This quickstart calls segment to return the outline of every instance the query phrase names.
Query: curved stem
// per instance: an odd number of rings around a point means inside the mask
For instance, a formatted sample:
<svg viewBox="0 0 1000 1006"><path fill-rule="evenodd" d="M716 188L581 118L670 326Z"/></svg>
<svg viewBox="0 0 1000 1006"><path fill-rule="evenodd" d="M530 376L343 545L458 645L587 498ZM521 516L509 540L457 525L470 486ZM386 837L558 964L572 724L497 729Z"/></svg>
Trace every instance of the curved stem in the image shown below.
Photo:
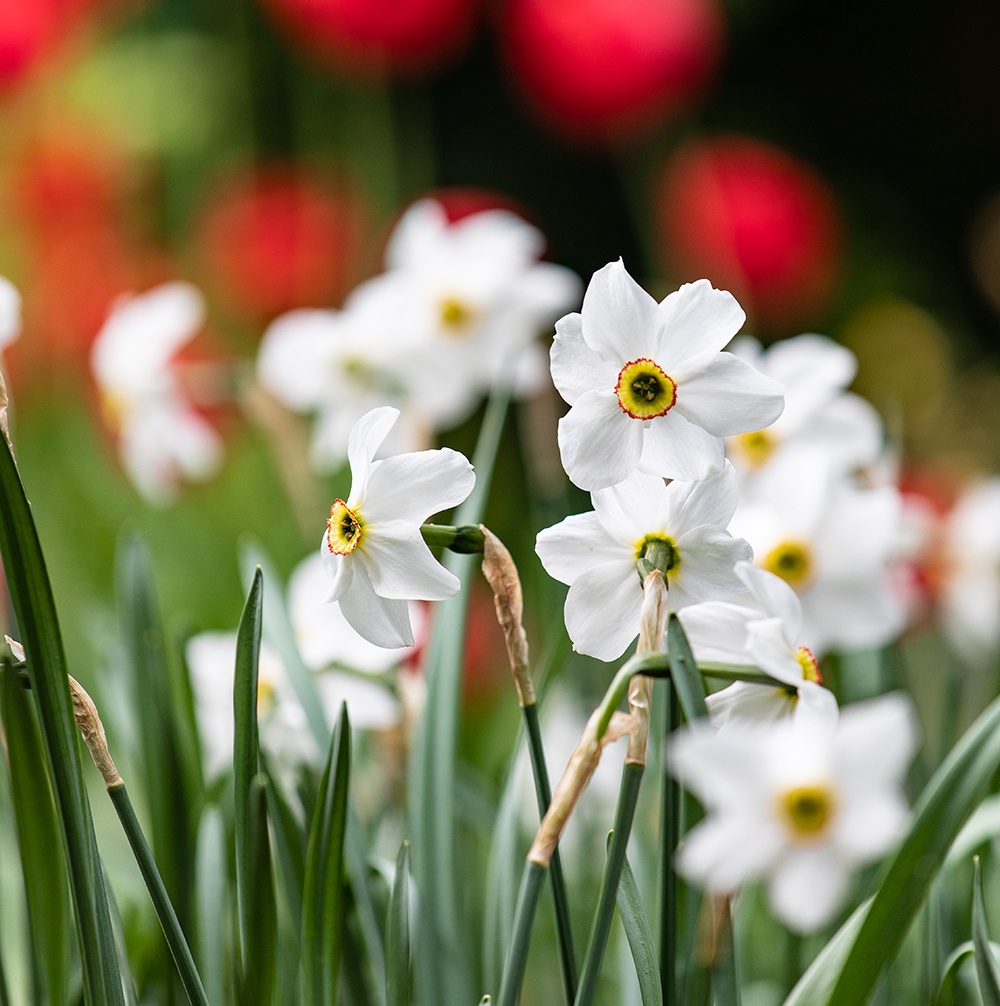
<svg viewBox="0 0 1000 1006"><path fill-rule="evenodd" d="M498 998L498 1006L517 1006L529 948L530 937L541 889L547 868L530 859L526 863L515 911L512 936Z"/></svg>
<svg viewBox="0 0 1000 1006"><path fill-rule="evenodd" d="M420 529L424 540L430 547L443 547L460 554L482 553L484 549L484 534L478 525L466 525L458 526L427 524L423 524Z"/></svg>

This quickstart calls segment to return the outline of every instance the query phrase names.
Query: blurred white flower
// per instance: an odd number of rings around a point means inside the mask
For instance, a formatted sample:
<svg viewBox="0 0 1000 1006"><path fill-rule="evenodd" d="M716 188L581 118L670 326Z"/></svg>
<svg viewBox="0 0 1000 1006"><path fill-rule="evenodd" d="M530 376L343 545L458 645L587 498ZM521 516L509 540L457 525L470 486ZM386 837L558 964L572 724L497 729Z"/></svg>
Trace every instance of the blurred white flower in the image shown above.
<svg viewBox="0 0 1000 1006"><path fill-rule="evenodd" d="M436 560L421 536L420 526L429 516L457 505L469 495L476 481L472 467L465 457L449 448L398 455L380 462L372 459L400 414L389 406L370 411L353 428L348 445L353 484L347 501L335 501L321 545L329 579L326 600L340 602L340 610L353 628L369 641L384 647L412 646L414 642L406 600L438 600L453 596L459 589L459 580Z"/></svg>
<svg viewBox="0 0 1000 1006"><path fill-rule="evenodd" d="M232 764L234 736L234 707L233 696L237 635L231 632L206 632L191 637L186 644L185 656L190 673L205 775L210 782L225 773ZM275 652L262 642L258 670L258 714L260 743L277 768L285 772L304 762L319 764L320 754L309 730L305 714L287 678L284 666ZM334 723L342 702L346 700L351 726L361 729L382 729L398 723L401 714L399 705L389 690L375 682L344 673L328 672L318 676L316 682L328 720Z"/></svg>
<svg viewBox="0 0 1000 1006"><path fill-rule="evenodd" d="M731 722L776 720L793 713L836 721L837 703L832 693L822 685L818 664L811 651L799 643L802 621L801 605L795 592L780 578L745 561L736 563L735 571L748 589L747 601L756 605L752 607L721 601L709 601L681 609L679 617L697 661L753 664L788 687L780 688L744 682L737 682L709 696L707 702L713 725L721 727Z"/></svg>
<svg viewBox="0 0 1000 1006"><path fill-rule="evenodd" d="M292 572L288 585L288 604L290 618L300 652L306 665L313 671L321 671L337 665L368 673L384 672L410 657L416 648L388 649L375 645L357 633L340 610L339 602L325 602L324 596L329 587L329 577L323 552L319 550L306 557ZM410 622L419 645L427 621L425 607L411 600L408 604Z"/></svg>
<svg viewBox="0 0 1000 1006"><path fill-rule="evenodd" d="M157 287L144 294L125 298L113 309L91 348L90 363L109 421L117 429L121 460L134 486L147 501L163 506L175 499L180 479L205 480L216 472L224 455L221 436L186 399L170 363L178 350L195 336L204 323L205 309L202 295L188 283L174 282Z"/></svg>
<svg viewBox="0 0 1000 1006"><path fill-rule="evenodd" d="M510 357L519 361L515 391L531 393L545 381L545 359L536 337L579 300L581 284L576 274L563 267L539 261L545 245L541 233L515 214L504 210L485 210L450 224L443 206L430 198L414 203L402 216L390 239L386 254L386 272L356 287L345 304L365 342L390 344L395 355L395 374L406 388L411 404L437 428L447 428L465 419L502 373Z"/></svg>
<svg viewBox="0 0 1000 1006"><path fill-rule="evenodd" d="M22 306L22 298L17 288L5 277L0 276L0 351L4 350L18 338L21 332L22 318L21 312Z"/></svg>
<svg viewBox="0 0 1000 1006"><path fill-rule="evenodd" d="M571 516L538 534L535 548L548 574L570 586L565 603L566 627L577 651L605 660L616 659L638 634L643 593L636 563L654 544L668 555L666 574L670 607L675 610L699 601L740 591L745 588L733 570L735 562L753 557L749 544L725 531L736 507L736 474L728 461L720 473L702 481L664 483L663 479L635 471L618 485L590 493L595 511Z"/></svg>
<svg viewBox="0 0 1000 1006"><path fill-rule="evenodd" d="M393 431L391 451L413 450L426 446L427 434L415 410L408 407L406 387L399 375L399 329L391 326L378 338L371 338L356 321L357 313L328 310L301 309L288 312L274 320L265 332L259 348L256 367L259 383L293 411L316 414L310 449L310 463L319 472L335 471L346 459L349 433L359 418L376 406L393 405L401 408L401 420Z"/></svg>
<svg viewBox="0 0 1000 1006"><path fill-rule="evenodd" d="M678 868L688 878L719 892L731 892L750 880L765 878L773 911L789 928L802 933L814 932L831 920L846 899L852 874L860 866L880 858L902 837L909 817L901 785L916 746L915 719L909 699L899 693L844 708L835 726L793 716L764 726L744 726L734 723L722 732L702 723L677 733L670 744L669 765L705 806L709 816L686 835L678 856Z"/></svg>
<svg viewBox="0 0 1000 1006"><path fill-rule="evenodd" d="M558 321L551 353L552 380L571 409L560 421L558 435L562 462L572 482L589 491L612 486L636 470L666 478L701 480L723 469L724 437L760 429L775 421L782 411L782 387L731 354L720 351L741 328L746 315L730 293L714 289L707 279L684 285L659 304L630 277L620 259L596 272L587 288L581 314L570 314Z"/></svg>
<svg viewBox="0 0 1000 1006"><path fill-rule="evenodd" d="M892 564L900 539L901 504L898 490L892 484L860 490L848 478L836 474L826 451L801 445L785 452L755 478L752 492L742 497L732 521L732 532L745 538L752 545L756 564L784 579L798 594L802 605L803 625L800 641L818 657L832 648L859 648L883 645L899 634L905 619L903 604L892 584Z"/></svg>
<svg viewBox="0 0 1000 1006"><path fill-rule="evenodd" d="M827 452L836 470L846 473L855 468L876 463L882 450L883 436L881 420L875 408L862 397L845 390L856 374L857 360L851 351L822 335L804 334L777 342L765 351L754 337L740 337L729 347L732 353L760 372L782 384L785 389L785 406L781 415L769 427L731 437L727 442L727 454L741 474L751 475L776 458L791 445L808 445Z"/></svg>
<svg viewBox="0 0 1000 1006"><path fill-rule="evenodd" d="M965 490L944 520L940 555L938 559L939 601L943 626L951 642L962 657L972 663L983 663L995 656L1000 645L1000 478L993 477Z"/></svg>

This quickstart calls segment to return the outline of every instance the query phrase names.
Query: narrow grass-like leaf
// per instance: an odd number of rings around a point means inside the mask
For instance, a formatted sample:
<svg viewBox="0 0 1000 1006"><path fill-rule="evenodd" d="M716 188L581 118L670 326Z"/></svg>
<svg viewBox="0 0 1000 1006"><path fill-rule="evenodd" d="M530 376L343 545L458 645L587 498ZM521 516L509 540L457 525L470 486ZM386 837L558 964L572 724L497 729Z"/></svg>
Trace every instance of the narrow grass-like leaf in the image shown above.
<svg viewBox="0 0 1000 1006"><path fill-rule="evenodd" d="M411 1000L410 924L409 917L409 842L403 841L396 862L396 871L387 916L386 951L386 1006L410 1006Z"/></svg>
<svg viewBox="0 0 1000 1006"><path fill-rule="evenodd" d="M114 961L114 973L105 965L105 986L107 997L107 1006L125 1006L124 988L121 979L121 973L118 968L118 954L111 917L108 893L105 880L106 876L100 856L95 833L91 821L91 833L94 861L97 866L95 878L95 889L98 902L98 929L102 950L102 955L105 962L112 957Z"/></svg>
<svg viewBox="0 0 1000 1006"><path fill-rule="evenodd" d="M19 682L8 661L2 671L2 718L7 741L6 753L27 904L31 946L43 997L52 1006L62 1006L68 999L67 979L72 932L69 911L69 901L60 831L45 766L45 757L30 694Z"/></svg>
<svg viewBox="0 0 1000 1006"><path fill-rule="evenodd" d="M302 993L304 1006L335 1006L344 914L343 886L344 872L344 845L346 828L350 763L350 727L345 703L342 709L332 736L318 800L314 811L306 860L302 928Z"/></svg>
<svg viewBox="0 0 1000 1006"><path fill-rule="evenodd" d="M275 841L275 852L282 881L282 886L294 930L297 938L301 936L302 896L305 874L305 858L307 837L277 783L268 763L265 751L260 749L260 758L269 780L267 792L269 816Z"/></svg>
<svg viewBox="0 0 1000 1006"><path fill-rule="evenodd" d="M730 902L727 898L717 900L713 910L723 913L722 921L717 925L718 937L718 945L716 955L711 968L711 984L715 1006L740 1006L741 998L741 991L739 982L735 941Z"/></svg>
<svg viewBox="0 0 1000 1006"><path fill-rule="evenodd" d="M459 916L454 829L454 790L466 614L470 581L478 563L475 555L449 553L443 564L458 577L462 587L456 596L437 604L426 660L427 696L424 718L411 758L411 773L408 792L415 873L421 900L423 922L418 939L418 975L423 1000L441 1006L466 1006L473 996L468 957L464 949L465 937ZM476 475L475 489L454 515L454 525L478 525L483 519L493 468L504 425L511 391L511 375L494 388L487 405L473 458Z"/></svg>
<svg viewBox="0 0 1000 1006"><path fill-rule="evenodd" d="M883 872L880 885L831 995L830 1001L837 1006L864 1006L884 965L894 959L915 915L957 834L981 799L990 780L1000 764L1000 700L994 700L969 728L930 780L917 802L910 827L902 844Z"/></svg>
<svg viewBox="0 0 1000 1006"><path fill-rule="evenodd" d="M594 998L614 914L620 877L625 861L625 857L644 769L642 764L626 761L624 766L616 813L614 830L611 835L599 899L576 999L576 1006L590 1006Z"/></svg>
<svg viewBox="0 0 1000 1006"><path fill-rule="evenodd" d="M105 869L103 873L104 885L108 901L110 916L110 921L119 967L121 973L125 1006L137 1006L137 1001L134 981L131 971L118 904Z"/></svg>
<svg viewBox="0 0 1000 1006"><path fill-rule="evenodd" d="M704 683L685 633L676 612L672 612L669 618L667 638L667 650L670 660L671 675L684 717L689 723L707 717Z"/></svg>
<svg viewBox="0 0 1000 1006"><path fill-rule="evenodd" d="M617 895L617 904L636 969L643 1006L663 1006L663 996L654 939L639 890L627 858L623 864Z"/></svg>
<svg viewBox="0 0 1000 1006"><path fill-rule="evenodd" d="M520 994L537 906L547 869L529 858L525 864L515 910L512 937L508 949L498 999L499 1006L516 1006L520 999Z"/></svg>
<svg viewBox="0 0 1000 1006"><path fill-rule="evenodd" d="M983 1002L983 1006L1000 1006L1000 977L991 947L983 897L983 891L980 861L978 855L974 860L974 870L971 929L975 951L975 963L979 989Z"/></svg>
<svg viewBox="0 0 1000 1006"><path fill-rule="evenodd" d="M227 875L224 822L220 809L212 803L204 808L197 836L195 878L196 914L198 941L198 964L208 1002L213 1006L225 1006L225 977L227 966L225 951L224 925L227 896Z"/></svg>
<svg viewBox="0 0 1000 1006"><path fill-rule="evenodd" d="M187 799L179 754L174 705L172 701L164 635L160 620L149 554L144 542L138 536L121 540L116 556L115 576L122 631L132 679L131 685L140 741L143 790L150 826L150 842L164 885L180 917L186 917L191 857Z"/></svg>
<svg viewBox="0 0 1000 1006"><path fill-rule="evenodd" d="M664 730L660 746L661 791L660 826L658 842L660 945L659 943L661 993L663 1000L672 1005L677 991L678 922L677 915L678 908L679 882L674 866L675 855L680 836L681 790L667 763L669 737L680 723L680 707L673 681L668 680L663 684L664 708Z"/></svg>
<svg viewBox="0 0 1000 1006"><path fill-rule="evenodd" d="M181 980L192 1006L208 1006L208 1001L187 942L151 852L140 827L125 785L123 783L108 788L108 794L118 815L142 875Z"/></svg>
<svg viewBox="0 0 1000 1006"><path fill-rule="evenodd" d="M246 903L246 957L240 1001L242 1006L271 1006L276 973L277 915L269 839L267 811L267 795L268 781L266 775L258 774L250 781L248 808L248 885Z"/></svg>
<svg viewBox="0 0 1000 1006"><path fill-rule="evenodd" d="M242 968L245 974L249 964L248 951L250 939L248 924L254 879L251 862L250 817L250 796L251 782L257 774L259 742L257 716L258 670L260 647L263 594L263 575L258 567L249 589L237 631L234 689L234 738L233 761L235 841L237 893Z"/></svg>
<svg viewBox="0 0 1000 1006"><path fill-rule="evenodd" d="M955 986L959 976L960 969L967 959L975 953L975 944L970 940L960 945L954 950L945 963L939 989L935 997L932 1001L931 1006L954 1006L956 1001Z"/></svg>
<svg viewBox="0 0 1000 1006"><path fill-rule="evenodd" d="M354 910L364 951L365 967L365 986L375 1006L384 1006L384 996L385 952L383 942L383 933L371 899L368 884L369 868L361 824L352 804L348 801L344 850L345 866L354 902Z"/></svg>
<svg viewBox="0 0 1000 1006"><path fill-rule="evenodd" d="M96 866L91 841L91 827L63 649L54 602L42 552L25 493L6 436L0 436L0 555L22 643L26 651L29 677L34 694L67 854L67 865L76 918L86 1006L104 1006L113 993L106 987L120 983L116 958L107 956L99 932L99 909L106 913L106 905L98 906Z"/></svg>

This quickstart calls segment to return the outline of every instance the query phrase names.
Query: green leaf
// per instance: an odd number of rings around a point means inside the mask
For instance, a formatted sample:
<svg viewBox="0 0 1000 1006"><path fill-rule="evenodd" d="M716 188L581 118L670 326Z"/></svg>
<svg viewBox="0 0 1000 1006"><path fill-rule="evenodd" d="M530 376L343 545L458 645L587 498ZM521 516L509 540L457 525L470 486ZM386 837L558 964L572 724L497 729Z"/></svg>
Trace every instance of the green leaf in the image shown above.
<svg viewBox="0 0 1000 1006"><path fill-rule="evenodd" d="M970 856L982 845L1000 835L1000 793L985 798L972 814L955 839L948 852L945 863L945 869L951 869L961 863L966 863Z"/></svg>
<svg viewBox="0 0 1000 1006"><path fill-rule="evenodd" d="M883 872L880 885L831 995L830 1001L838 1006L864 1006L884 965L894 959L932 880L939 870L954 839L980 800L1000 762L1000 700L994 700L969 728L932 777L917 802L910 827L904 841Z"/></svg>
<svg viewBox="0 0 1000 1006"><path fill-rule="evenodd" d="M681 708L688 723L707 717L704 683L681 623L675 612L671 612L668 624L667 649L670 660L671 675Z"/></svg>
<svg viewBox="0 0 1000 1006"><path fill-rule="evenodd" d="M7 742L6 753L28 911L29 928L33 955L44 998L51 1006L61 1006L68 1001L67 980L71 942L69 899L60 831L45 765L44 751L29 691L22 686L6 660L0 680L2 684L2 718Z"/></svg>
<svg viewBox="0 0 1000 1006"><path fill-rule="evenodd" d="M35 700L67 855L67 865L77 925L86 1006L105 1006L120 982L117 961L112 951L110 957L100 935L100 915L107 915L107 903L98 901L98 882L91 838L91 821L82 774L76 730L68 684L65 657L50 583L30 508L6 437L0 434L0 554L20 637L26 652L29 677Z"/></svg>
<svg viewBox="0 0 1000 1006"><path fill-rule="evenodd" d="M971 941L966 941L954 950L945 963L939 990L936 997L932 1002L932 1006L955 1006L955 986L961 968L965 961L975 952L975 944Z"/></svg>
<svg viewBox="0 0 1000 1006"><path fill-rule="evenodd" d="M971 927L975 951L974 956L978 983L984 1006L1000 1006L1000 977L991 947L984 902L980 861L978 855L974 860L973 898Z"/></svg>
<svg viewBox="0 0 1000 1006"><path fill-rule="evenodd" d="M237 633L234 687L234 741L233 762L236 875L242 969L245 974L249 964L249 917L254 879L251 861L250 814L250 797L251 781L257 776L259 743L257 717L258 671L261 631L263 577L259 567L255 574L245 602Z"/></svg>
<svg viewBox="0 0 1000 1006"><path fill-rule="evenodd" d="M475 555L449 553L443 565L459 578L461 588L456 596L437 604L425 665L427 696L424 718L412 753L408 795L413 845L414 871L421 898L422 923L418 937L418 975L423 1000L441 1006L465 1006L472 998L472 983L457 893L454 815L457 746L466 615L470 582L478 563ZM490 395L473 458L476 475L476 487L454 516L454 525L477 525L483 519L492 473L510 398L512 373Z"/></svg>
<svg viewBox="0 0 1000 1006"><path fill-rule="evenodd" d="M623 866L617 894L617 905L636 969L643 1006L663 1006L663 996L654 940L652 932L632 870L626 857Z"/></svg>
<svg viewBox="0 0 1000 1006"><path fill-rule="evenodd" d="M335 1006L344 913L343 881L344 877L344 850L347 816L350 761L350 727L345 703L342 707L331 741L321 784L319 800L314 811L306 860L302 928L302 992L304 1006Z"/></svg>
<svg viewBox="0 0 1000 1006"><path fill-rule="evenodd" d="M191 855L188 814L189 802L184 783L164 640L148 550L140 538L134 536L121 540L117 551L115 569L117 595L124 642L132 679L132 693L142 753L142 788L150 824L150 842L159 871L171 900L182 918L186 917Z"/></svg>
<svg viewBox="0 0 1000 1006"><path fill-rule="evenodd" d="M268 781L266 775L258 774L250 781L248 808L248 884L246 903L246 961L243 974L241 1006L268 1006L272 1001L276 971L277 917L270 849L267 813L267 795Z"/></svg>
<svg viewBox="0 0 1000 1006"><path fill-rule="evenodd" d="M196 914L198 941L198 962L207 998L211 1006L225 1006L225 976L227 969L225 950L225 907L227 899L227 871L224 824L221 810L214 804L204 807L197 837L195 874Z"/></svg>
<svg viewBox="0 0 1000 1006"><path fill-rule="evenodd" d="M130 968L118 904L105 869L103 872L104 884L109 907L110 921L118 963L122 977L123 991L125 1006L137 1006L134 980Z"/></svg>
<svg viewBox="0 0 1000 1006"><path fill-rule="evenodd" d="M403 841L397 858L395 876L387 916L386 951L386 1006L408 1006L411 1002L410 925L409 918L409 842Z"/></svg>
<svg viewBox="0 0 1000 1006"><path fill-rule="evenodd" d="M305 876L305 860L307 836L277 783L269 765L265 751L260 749L260 758L269 781L267 792L269 816L275 841L275 852L282 880L282 886L296 937L300 937L302 910L302 893Z"/></svg>
<svg viewBox="0 0 1000 1006"><path fill-rule="evenodd" d="M95 878L98 903L98 927L104 961L110 957L114 959L117 981L113 981L109 971L105 971L105 987L107 995L107 1006L125 1006L124 988L118 968L118 955L111 916L108 894L105 882L106 875L100 857L95 833L91 823L92 850L97 869Z"/></svg>

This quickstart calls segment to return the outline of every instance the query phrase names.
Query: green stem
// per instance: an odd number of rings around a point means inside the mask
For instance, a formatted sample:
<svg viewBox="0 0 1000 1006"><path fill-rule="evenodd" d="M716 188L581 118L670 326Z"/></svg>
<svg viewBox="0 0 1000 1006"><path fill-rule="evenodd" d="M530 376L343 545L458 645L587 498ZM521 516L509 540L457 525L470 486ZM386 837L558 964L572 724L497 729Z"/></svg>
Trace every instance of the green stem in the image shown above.
<svg viewBox="0 0 1000 1006"><path fill-rule="evenodd" d="M794 988L801 976L802 938L799 934L789 931L786 935L785 958L784 964L785 972L785 991L786 995Z"/></svg>
<svg viewBox="0 0 1000 1006"><path fill-rule="evenodd" d="M477 525L452 526L448 525L422 524L420 530L425 542L430 546L447 548L457 553L464 554L482 553L484 548L484 534Z"/></svg>
<svg viewBox="0 0 1000 1006"><path fill-rule="evenodd" d="M207 997L188 945L136 816L125 784L108 788L108 793L121 822L145 882L186 993L192 1006L209 1006Z"/></svg>
<svg viewBox="0 0 1000 1006"><path fill-rule="evenodd" d="M545 867L529 859L525 866L515 912L511 942L508 952L498 999L498 1006L517 1006L528 953L530 937L542 885L547 871Z"/></svg>
<svg viewBox="0 0 1000 1006"><path fill-rule="evenodd" d="M577 981L577 969L568 899L558 846L553 852L549 865L558 943L567 1003L573 1003L576 995ZM535 784L540 819L544 818L551 802L551 790L540 729L537 704L533 703L522 707Z"/></svg>
<svg viewBox="0 0 1000 1006"><path fill-rule="evenodd" d="M599 901L576 999L575 1006L589 1006L593 1001L615 910L619 881L621 876L644 768L640 763L626 761L624 768L615 821L603 877Z"/></svg>
<svg viewBox="0 0 1000 1006"><path fill-rule="evenodd" d="M673 860L680 833L680 787L669 771L667 763L669 738L679 725L680 715L679 703L672 682L668 682L666 688L664 733L661 751L662 784L660 838L660 971L664 1006L673 1006L676 1000L677 914L678 879L673 867Z"/></svg>

